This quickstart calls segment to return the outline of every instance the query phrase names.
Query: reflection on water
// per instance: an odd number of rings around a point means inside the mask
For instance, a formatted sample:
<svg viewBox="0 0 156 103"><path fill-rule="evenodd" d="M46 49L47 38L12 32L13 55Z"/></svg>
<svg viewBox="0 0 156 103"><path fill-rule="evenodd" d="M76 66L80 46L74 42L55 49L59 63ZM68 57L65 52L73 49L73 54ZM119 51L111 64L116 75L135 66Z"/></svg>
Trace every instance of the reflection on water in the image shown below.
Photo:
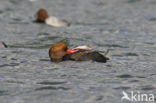
<svg viewBox="0 0 156 103"><path fill-rule="evenodd" d="M156 48L155 49L156 41L156 16L154 13L156 9L155 1L151 0L75 0L40 0L35 2L31 2L28 0L2 0L0 6L0 23L1 21L0 29L1 33L0 42L4 41L8 46L8 48L0 48L0 101L3 103L121 103L122 90L129 92L132 91L138 91L141 93L156 93L156 63L156 54L155 56ZM106 63L99 63L90 61L84 62L80 62L68 61L57 64L51 62L48 55L48 51L51 45L58 42L65 42L72 48L81 45L88 45L104 54L104 53L108 48L110 51L109 56L110 60ZM73 22L71 26L58 28L49 26L44 24L38 24L33 22L35 12L41 7L47 9L51 15Z"/></svg>

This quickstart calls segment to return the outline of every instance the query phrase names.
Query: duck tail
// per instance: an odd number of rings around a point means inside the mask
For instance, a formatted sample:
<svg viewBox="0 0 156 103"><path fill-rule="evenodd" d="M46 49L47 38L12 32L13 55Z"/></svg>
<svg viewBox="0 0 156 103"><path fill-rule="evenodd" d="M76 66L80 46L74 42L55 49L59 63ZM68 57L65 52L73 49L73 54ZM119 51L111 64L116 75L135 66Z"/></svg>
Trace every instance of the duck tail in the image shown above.
<svg viewBox="0 0 156 103"><path fill-rule="evenodd" d="M2 42L3 45L6 49L8 46L6 43Z"/></svg>
<svg viewBox="0 0 156 103"><path fill-rule="evenodd" d="M108 48L104 55L104 56L108 61L109 59L107 56L109 52L109 50Z"/></svg>

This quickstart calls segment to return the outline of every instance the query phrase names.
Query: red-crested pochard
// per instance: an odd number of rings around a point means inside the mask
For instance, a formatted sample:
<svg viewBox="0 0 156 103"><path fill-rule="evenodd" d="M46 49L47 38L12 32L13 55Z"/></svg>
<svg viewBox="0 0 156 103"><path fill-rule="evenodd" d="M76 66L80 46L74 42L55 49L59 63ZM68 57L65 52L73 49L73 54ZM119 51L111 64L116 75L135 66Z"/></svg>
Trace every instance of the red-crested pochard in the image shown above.
<svg viewBox="0 0 156 103"><path fill-rule="evenodd" d="M56 62L57 63L68 60L79 61L87 61L91 60L93 61L105 63L108 59L109 61L109 58L105 56L108 54L108 49L107 52L103 55L101 54L97 51L96 51L89 47L85 46L78 46L77 48L73 49L69 49L65 43L56 43L58 44L54 44L50 47L49 52L49 56L52 62Z"/></svg>

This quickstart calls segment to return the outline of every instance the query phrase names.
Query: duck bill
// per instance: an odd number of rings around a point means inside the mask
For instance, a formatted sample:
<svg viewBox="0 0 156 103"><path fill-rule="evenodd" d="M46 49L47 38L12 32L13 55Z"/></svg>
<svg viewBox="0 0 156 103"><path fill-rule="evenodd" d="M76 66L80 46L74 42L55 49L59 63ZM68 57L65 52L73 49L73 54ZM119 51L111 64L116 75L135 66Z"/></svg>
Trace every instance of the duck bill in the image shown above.
<svg viewBox="0 0 156 103"><path fill-rule="evenodd" d="M76 49L72 49L68 48L67 50L67 54L71 54L77 52L77 50Z"/></svg>

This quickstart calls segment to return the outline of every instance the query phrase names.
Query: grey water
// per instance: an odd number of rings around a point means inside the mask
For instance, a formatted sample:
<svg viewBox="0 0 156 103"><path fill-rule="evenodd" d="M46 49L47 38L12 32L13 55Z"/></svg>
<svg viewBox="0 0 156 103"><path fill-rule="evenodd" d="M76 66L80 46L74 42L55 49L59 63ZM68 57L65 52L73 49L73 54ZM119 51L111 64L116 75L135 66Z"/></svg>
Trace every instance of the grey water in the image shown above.
<svg viewBox="0 0 156 103"><path fill-rule="evenodd" d="M8 48L0 48L0 103L123 103L148 103L145 101L141 102L137 101L132 102L127 100L121 101L123 90L130 96L131 91L149 94L154 94L156 99L156 0L38 0L34 2L30 2L29 0L0 0L0 42L5 42L8 46ZM109 55L110 60L106 63L99 63L90 61L84 62L80 62L68 61L57 64L53 63L49 60L48 51L51 45L64 40L71 48L81 45L88 45L104 54L107 49L111 49ZM43 24L37 24L33 22L35 13L41 8L46 8L50 15L55 16L61 19L64 19L72 23L70 27L63 27L59 28L53 27Z"/></svg>

